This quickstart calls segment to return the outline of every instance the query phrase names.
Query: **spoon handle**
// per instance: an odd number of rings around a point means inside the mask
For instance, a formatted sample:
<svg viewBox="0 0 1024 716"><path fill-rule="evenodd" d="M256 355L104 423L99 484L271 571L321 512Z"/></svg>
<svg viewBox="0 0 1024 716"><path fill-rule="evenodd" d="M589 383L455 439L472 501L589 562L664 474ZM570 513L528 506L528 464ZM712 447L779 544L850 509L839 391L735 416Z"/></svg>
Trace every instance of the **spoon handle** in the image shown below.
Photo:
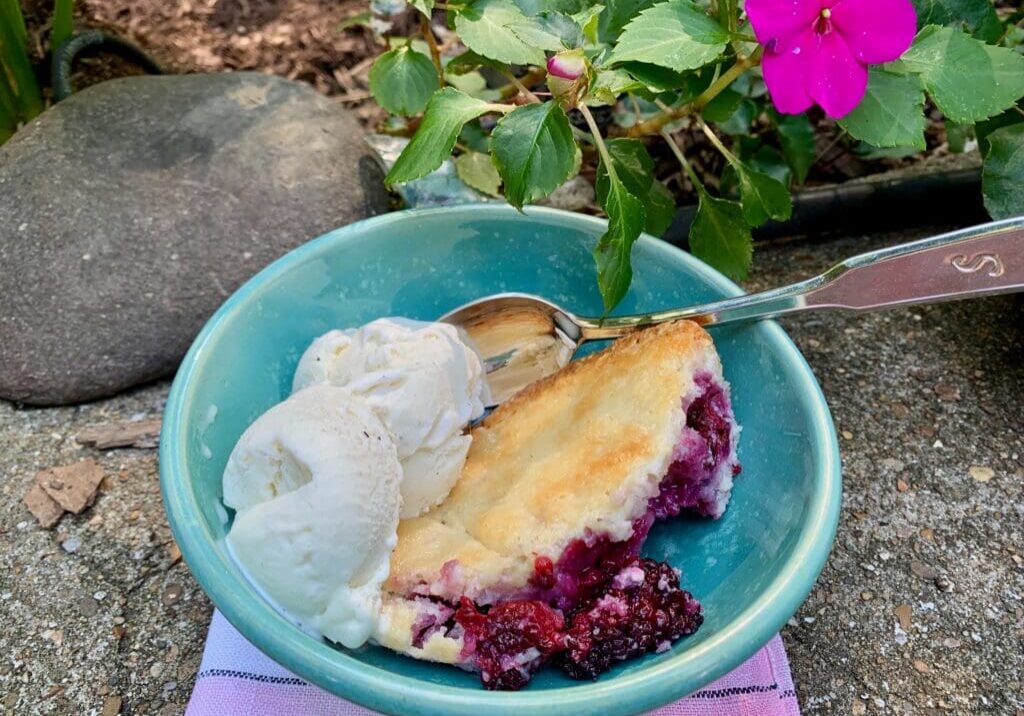
<svg viewBox="0 0 1024 716"><path fill-rule="evenodd" d="M686 318L705 325L773 317L802 311L827 308L860 311L1024 291L1024 216L982 225L860 255L846 260L819 276L785 287L693 307L640 316L629 316L605 319L602 323L580 318L584 340L618 337L637 328L662 322Z"/></svg>

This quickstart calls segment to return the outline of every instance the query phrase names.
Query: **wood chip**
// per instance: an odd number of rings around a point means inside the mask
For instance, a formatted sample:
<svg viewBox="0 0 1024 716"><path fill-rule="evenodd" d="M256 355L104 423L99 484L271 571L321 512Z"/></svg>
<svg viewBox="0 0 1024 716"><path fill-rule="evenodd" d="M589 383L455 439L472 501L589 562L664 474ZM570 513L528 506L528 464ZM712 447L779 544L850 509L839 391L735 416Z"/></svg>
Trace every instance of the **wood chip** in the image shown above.
<svg viewBox="0 0 1024 716"><path fill-rule="evenodd" d="M33 483L32 487L24 497L23 501L30 512L37 521L39 525L45 529L51 529L57 524L64 513L64 509L37 483Z"/></svg>
<svg viewBox="0 0 1024 716"><path fill-rule="evenodd" d="M935 537L934 530L930 528L921 528L920 533L921 537L929 541L934 541Z"/></svg>
<svg viewBox="0 0 1024 716"><path fill-rule="evenodd" d="M969 473L973 480L982 483L987 483L995 476L995 472L991 468L982 466L971 466L969 469Z"/></svg>
<svg viewBox="0 0 1024 716"><path fill-rule="evenodd" d="M112 695L104 698L104 701L101 716L117 716L121 713L122 705L122 697L117 695Z"/></svg>
<svg viewBox="0 0 1024 716"><path fill-rule="evenodd" d="M176 543L177 542L171 541L167 547L168 557L170 561L170 565L172 566L178 563L182 559L182 555L180 549Z"/></svg>
<svg viewBox="0 0 1024 716"><path fill-rule="evenodd" d="M909 484L905 480L901 479L897 479L896 485L899 492L904 493L910 489Z"/></svg>
<svg viewBox="0 0 1024 716"><path fill-rule="evenodd" d="M95 460L87 459L72 464L40 471L35 478L37 484L65 510L78 514L92 503L104 474L102 468Z"/></svg>
<svg viewBox="0 0 1024 716"><path fill-rule="evenodd" d="M147 420L120 422L87 427L76 436L76 441L80 444L102 450L124 447L149 448L154 448L158 446L161 423L161 418Z"/></svg>
<svg viewBox="0 0 1024 716"><path fill-rule="evenodd" d="M912 624L912 607L908 604L902 604L896 607L895 607L893 611L899 621L900 625L904 632L909 632Z"/></svg>

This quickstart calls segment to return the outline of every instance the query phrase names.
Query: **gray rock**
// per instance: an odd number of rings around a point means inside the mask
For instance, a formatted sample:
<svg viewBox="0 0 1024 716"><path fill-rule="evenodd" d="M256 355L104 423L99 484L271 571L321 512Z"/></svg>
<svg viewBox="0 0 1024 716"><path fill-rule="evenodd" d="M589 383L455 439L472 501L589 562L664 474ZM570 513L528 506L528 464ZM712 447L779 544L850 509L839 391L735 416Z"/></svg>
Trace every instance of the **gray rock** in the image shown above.
<svg viewBox="0 0 1024 716"><path fill-rule="evenodd" d="M361 128L342 108L304 85L254 73L126 78L96 85L51 108L0 148L0 397L32 404L61 404L98 398L171 373L204 321L235 288L269 262L318 234L385 210L387 201L380 171L363 142Z"/></svg>

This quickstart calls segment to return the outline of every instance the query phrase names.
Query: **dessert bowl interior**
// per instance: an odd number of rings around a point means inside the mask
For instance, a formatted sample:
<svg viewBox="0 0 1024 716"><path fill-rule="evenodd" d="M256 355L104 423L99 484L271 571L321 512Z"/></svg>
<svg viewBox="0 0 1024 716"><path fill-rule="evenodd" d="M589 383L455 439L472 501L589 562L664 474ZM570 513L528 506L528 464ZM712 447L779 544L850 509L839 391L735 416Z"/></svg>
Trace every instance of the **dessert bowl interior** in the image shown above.
<svg viewBox="0 0 1024 716"><path fill-rule="evenodd" d="M183 362L168 398L160 449L161 482L170 524L193 575L223 613L248 639L282 665L327 690L387 714L560 714L613 716L640 713L690 693L737 666L770 639L807 596L829 553L838 519L841 489L838 449L829 409L807 364L781 328L770 322L711 329L730 384L737 421L743 426L739 454L742 466L727 513L717 520L683 516L654 526L643 553L682 569L682 585L703 603L705 622L696 635L677 641L669 651L625 662L593 682L575 682L553 669L542 670L522 693L484 692L475 675L446 666L419 662L372 645L346 651L308 635L277 614L236 568L224 546L231 516L221 505L221 475L233 446L248 424L289 394L294 369L304 349L320 333L394 315L430 320L469 300L505 290L537 293L585 316L602 313L590 251L605 227L600 219L535 207L524 215L504 205L477 205L401 212L371 219L327 234L278 260L239 289L206 325ZM736 286L691 256L662 242L644 236L634 248L634 285L616 313L658 310L740 293Z"/></svg>

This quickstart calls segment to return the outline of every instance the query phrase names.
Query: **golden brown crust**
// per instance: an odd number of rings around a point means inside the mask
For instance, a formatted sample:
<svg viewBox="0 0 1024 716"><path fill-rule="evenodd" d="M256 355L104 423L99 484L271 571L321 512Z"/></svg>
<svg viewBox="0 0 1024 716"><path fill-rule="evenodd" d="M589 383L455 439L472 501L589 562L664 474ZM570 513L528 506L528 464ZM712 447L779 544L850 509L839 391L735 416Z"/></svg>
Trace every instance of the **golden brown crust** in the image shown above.
<svg viewBox="0 0 1024 716"><path fill-rule="evenodd" d="M651 328L621 339L606 350L573 363L556 374L529 387L496 409L473 433L473 441L463 473L445 502L424 515L400 522L387 590L401 596L427 584L434 593L451 598L463 594L486 601L489 590L507 590L525 586L537 555L556 558L570 541L592 534L609 534L614 539L628 539L634 519L642 512L664 474L684 423L682 399L693 387L693 375L701 369L720 376L720 366L708 334L696 324L684 321Z"/></svg>

